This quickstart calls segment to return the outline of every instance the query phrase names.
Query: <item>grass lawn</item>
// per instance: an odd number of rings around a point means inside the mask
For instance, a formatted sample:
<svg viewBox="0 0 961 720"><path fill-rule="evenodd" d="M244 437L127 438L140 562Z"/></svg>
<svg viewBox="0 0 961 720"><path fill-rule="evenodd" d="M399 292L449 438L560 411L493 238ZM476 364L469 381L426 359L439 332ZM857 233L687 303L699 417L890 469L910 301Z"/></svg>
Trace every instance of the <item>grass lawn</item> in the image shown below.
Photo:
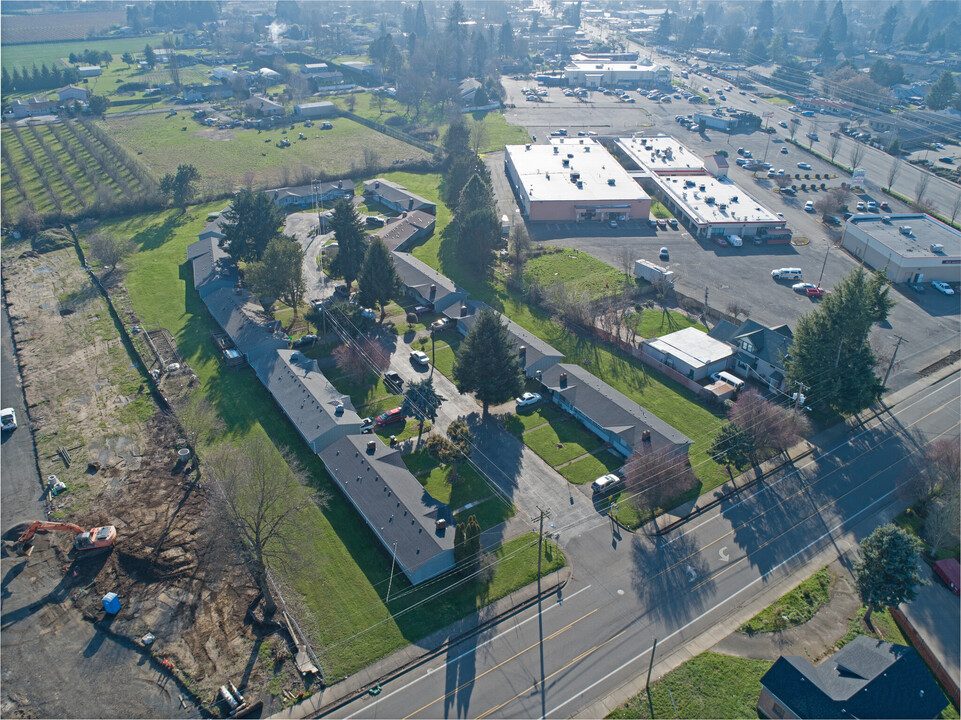
<svg viewBox="0 0 961 720"><path fill-rule="evenodd" d="M894 518L893 522L900 527L914 535L922 545L921 555L925 562L931 564L939 560L949 558L961 559L961 547L957 546L942 548L932 556L930 543L923 537L923 531L925 519L919 512L919 506L915 504Z"/></svg>
<svg viewBox="0 0 961 720"><path fill-rule="evenodd" d="M402 423L398 423L380 428L375 427L374 434L378 435L385 443L389 444L389 440L393 435L399 443L414 437L420 434L426 435L430 432L431 426L430 420L424 422L423 431L421 431L419 421L412 419L407 419Z"/></svg>
<svg viewBox="0 0 961 720"><path fill-rule="evenodd" d="M70 53L80 54L86 49L110 52L115 58L115 63L119 63L121 54L128 51L136 55L143 52L145 45L149 43L155 48L160 48L164 36L157 35L150 37L121 38L102 40L85 40L22 44L12 44L4 43L1 66L11 72L16 68L21 69L25 66L29 68L36 64L38 68L44 64L65 67ZM40 15L39 19L56 17L52 15Z"/></svg>
<svg viewBox="0 0 961 720"><path fill-rule="evenodd" d="M602 450L594 454L558 468L559 473L574 484L585 484L593 481L601 476L615 471L624 465L625 459L621 456L606 450Z"/></svg>
<svg viewBox="0 0 961 720"><path fill-rule="evenodd" d="M525 408L508 417L504 422L505 427L512 433L519 436L525 431L546 423L552 422L567 415L552 402L542 403L532 408Z"/></svg>
<svg viewBox="0 0 961 720"><path fill-rule="evenodd" d="M647 691L637 694L626 703L609 714L607 718L637 718L666 717L699 718L757 718L756 704L761 690L760 679L774 663L768 660L738 658L709 652L705 652L686 662L651 685L649 703ZM652 703L654 715L650 715Z"/></svg>
<svg viewBox="0 0 961 720"><path fill-rule="evenodd" d="M515 506L500 495L495 495L474 506L455 515L457 522L467 522L471 514L475 516L481 529L485 530L498 525L510 519L516 512Z"/></svg>
<svg viewBox="0 0 961 720"><path fill-rule="evenodd" d="M435 345L433 363L436 369L450 379L452 376L452 370L455 358L456 348L448 345L438 346Z"/></svg>
<svg viewBox="0 0 961 720"><path fill-rule="evenodd" d="M608 294L621 288L626 282L633 283L633 279L627 279L624 273L582 251L561 248L560 252L545 254L527 261L524 272L525 281L536 282L544 287L570 283L575 288L584 292L592 299Z"/></svg>
<svg viewBox="0 0 961 720"><path fill-rule="evenodd" d="M435 500L450 505L452 510L456 510L469 503L485 499L493 493L486 481L472 466L466 463L461 463L458 467L458 476L454 483L450 480L452 468L446 465L435 467L428 472L418 476L418 480Z"/></svg>
<svg viewBox="0 0 961 720"><path fill-rule="evenodd" d="M738 629L748 634L777 631L803 624L812 618L821 607L828 602L830 594L831 579L826 566L763 610Z"/></svg>
<svg viewBox="0 0 961 720"><path fill-rule="evenodd" d="M364 147L376 147L381 162L428 157L427 153L415 147L343 118L338 119L332 130L322 132L313 127L305 133L307 140L296 140L296 128L288 133L292 145L288 148L277 148L276 143L282 136L280 129L263 132L253 129L220 130L205 127L182 115L169 117L159 113L121 118L109 118L100 122L114 138L158 177L176 170L178 164L188 157L206 183L236 185L252 174L253 185L281 186L294 181L294 176L306 168L322 168L328 174L350 176L356 174L356 164Z"/></svg>
<svg viewBox="0 0 961 720"><path fill-rule="evenodd" d="M688 318L685 314L676 311L670 310L665 314L662 310L654 308L644 308L638 313L634 313L624 318L627 325L636 327L640 336L644 338L654 338L690 327L695 327L706 333L707 329L704 325Z"/></svg>
<svg viewBox="0 0 961 720"><path fill-rule="evenodd" d="M422 448L404 456L403 461L412 474L417 475L438 466L438 461L428 453L426 449Z"/></svg>
<svg viewBox="0 0 961 720"><path fill-rule="evenodd" d="M527 445L551 466L556 466L599 448L603 443L599 438L589 431L578 421L572 419L561 421L526 432L522 437L523 442ZM557 447L559 442L563 447Z"/></svg>
<svg viewBox="0 0 961 720"><path fill-rule="evenodd" d="M651 215L656 218L669 219L675 217L660 201L652 200L651 211Z"/></svg>
<svg viewBox="0 0 961 720"><path fill-rule="evenodd" d="M173 210L101 222L96 230L132 238L139 251L128 259L125 283L141 325L148 329L165 327L177 341L178 348L199 379L201 389L227 424L224 438L239 442L260 433L267 435L275 445L289 447L304 468L310 485L327 491L330 499L325 509L310 504L291 543L302 551L285 580L301 597L311 616L306 624L331 683L400 648L534 579L537 559L535 536L525 536L501 547L499 553L505 560L486 583L474 582L439 595L435 600L400 616L391 615L438 591L444 580L428 583L414 591L395 573L390 607L384 601L391 568L390 558L343 495L333 485L318 458L312 454L250 369L231 370L221 366L210 338L211 330L220 330L192 288L192 271L186 260L186 249L205 225L208 212L222 209L223 201L195 207L183 216ZM565 562L556 550L547 567L548 573ZM290 493L306 493L301 486L291 486Z"/></svg>
<svg viewBox="0 0 961 720"><path fill-rule="evenodd" d="M421 247L425 247L433 242L439 244L441 235L450 222L452 217L450 209L441 201L440 188L442 177L439 173L425 173L391 172L379 176L387 180L400 184L412 192L436 203L437 207L435 230L431 236ZM376 137L397 142L378 133ZM419 152L423 152L405 144L403 145ZM424 260L420 253L415 253L420 259ZM436 262L432 265L436 267Z"/></svg>

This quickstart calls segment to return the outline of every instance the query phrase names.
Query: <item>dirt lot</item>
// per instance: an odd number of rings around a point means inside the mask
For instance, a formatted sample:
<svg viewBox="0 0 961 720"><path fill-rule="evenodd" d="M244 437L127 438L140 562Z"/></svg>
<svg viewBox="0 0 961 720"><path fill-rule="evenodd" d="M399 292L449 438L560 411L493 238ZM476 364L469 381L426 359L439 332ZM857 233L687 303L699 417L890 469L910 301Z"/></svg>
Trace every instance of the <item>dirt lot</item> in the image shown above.
<svg viewBox="0 0 961 720"><path fill-rule="evenodd" d="M182 694L188 701L177 713L197 712L197 704L210 704L217 686L230 679L249 694L270 701L266 686L277 695L283 686L292 687L293 674L284 662L284 641L251 622L247 610L257 604L258 592L234 552L212 544L206 529L207 489L196 472L186 473L177 458L178 439L183 433L172 414L159 411L147 383L124 346L107 306L71 248L36 256L26 244L6 243L2 273L30 418L19 418L21 432L34 434L41 478L56 474L67 486L67 491L47 498L47 516L89 526L111 523L117 527L117 543L110 553L76 562L68 555L72 537L64 534L38 535L34 556L12 569L9 552L4 556L4 633L15 623L20 634L29 626L41 637L55 628L41 616L53 601L62 610L92 622L99 638L139 649L139 638L150 631L157 639L142 660L176 683L173 708ZM30 673L20 666L15 677L4 672L4 714L32 715L50 689L30 681ZM105 697L116 691L107 676L100 684L84 673L85 653L68 653L57 663L101 687ZM50 588L39 603L16 595L18 586L7 579ZM124 607L116 617L105 621L101 597L111 590L119 595ZM94 707L74 707L75 717L101 715L96 692L75 699L82 704L87 697ZM155 707L149 711L163 716L171 711ZM177 389L189 388L190 382L176 382ZM45 668L37 667L33 678L42 676ZM26 636L18 644L38 641ZM3 527L5 539L13 528Z"/></svg>

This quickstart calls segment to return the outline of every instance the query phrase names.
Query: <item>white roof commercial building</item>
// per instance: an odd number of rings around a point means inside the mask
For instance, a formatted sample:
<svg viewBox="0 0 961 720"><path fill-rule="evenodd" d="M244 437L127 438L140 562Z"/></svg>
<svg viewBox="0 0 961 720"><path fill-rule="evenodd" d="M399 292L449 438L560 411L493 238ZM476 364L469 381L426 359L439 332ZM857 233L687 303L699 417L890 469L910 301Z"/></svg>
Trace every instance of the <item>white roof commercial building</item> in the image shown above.
<svg viewBox="0 0 961 720"><path fill-rule="evenodd" d="M732 347L726 343L711 337L706 333L694 327L690 327L652 340L643 341L642 352L693 380L700 381L712 373L725 370L734 354Z"/></svg>
<svg viewBox="0 0 961 720"><path fill-rule="evenodd" d="M874 268L884 268L892 282L920 282L937 280L953 283L961 282L961 233L925 213L889 215L857 215L846 222L841 245L855 256Z"/></svg>
<svg viewBox="0 0 961 720"><path fill-rule="evenodd" d="M571 63L563 69L569 86L589 88L622 86L627 87L650 86L670 83L672 75L669 67L652 64L644 60L624 61L615 61L595 59L574 55Z"/></svg>
<svg viewBox="0 0 961 720"><path fill-rule="evenodd" d="M746 237L767 238L770 242L790 240L790 232L786 228L786 221L767 208L726 176L726 160L721 156L699 156L672 137L661 136L648 138L639 137L619 138L617 144L642 170L648 189L660 193L664 203L695 237L703 239L732 235Z"/></svg>
<svg viewBox="0 0 961 720"><path fill-rule="evenodd" d="M565 142L556 142L549 145L528 145L506 146L505 171L517 194L523 214L532 221L576 222L645 219L649 216L651 200L645 191L601 145L588 138L564 138Z"/></svg>

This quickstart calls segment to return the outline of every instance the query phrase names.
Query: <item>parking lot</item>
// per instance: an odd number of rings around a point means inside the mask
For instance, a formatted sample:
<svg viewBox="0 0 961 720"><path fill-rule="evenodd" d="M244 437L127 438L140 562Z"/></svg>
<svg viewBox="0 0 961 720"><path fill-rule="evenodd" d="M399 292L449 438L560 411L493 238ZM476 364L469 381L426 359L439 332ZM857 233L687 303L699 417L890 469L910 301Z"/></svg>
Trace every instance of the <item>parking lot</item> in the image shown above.
<svg viewBox="0 0 961 720"><path fill-rule="evenodd" d="M858 265L839 245L842 229L825 225L818 214L804 211L805 201L817 201L823 192L799 191L796 197L784 197L774 192L775 182L733 164L739 146L791 174L812 175L837 174L835 167L785 142L784 134L744 133L730 135L711 130L702 135L682 128L673 118L707 108L685 102L657 103L632 92L637 101L631 104L592 91L589 103L564 96L560 88L549 88L546 102L525 102L521 87L534 87L532 81L504 80L510 97L519 107L506 111L509 123L524 125L541 142L547 142L550 129L566 128L572 136L579 130L594 130L603 136L672 134L693 150L706 154L724 149L732 159L730 178L772 211L784 214L798 244L720 247L707 240L696 241L685 229L653 230L646 220L622 222L616 230L601 224L551 223L527 225L535 242L581 249L618 268L623 248L629 248L637 257L666 265L675 272L676 286L681 293L703 301L706 290L709 304L725 312L733 302L747 310L751 318L766 324L795 326L798 317L813 308L817 301L791 291L791 283L772 281L770 270L780 267L801 267L806 281L831 287ZM905 286L896 286L891 293L897 301L888 323L874 331L873 343L880 355L889 357L899 335L904 339L888 386L898 388L908 384L921 369L958 347L960 296L946 297L929 286L919 295ZM503 171L503 156L499 153L489 160L500 212L516 219L520 217ZM890 198L865 193L851 199L851 210L858 200L888 200L893 212L909 211L908 207ZM661 247L668 247L671 261L665 263L657 258ZM824 181L828 187L836 186L842 178ZM797 168L798 161L812 165L810 170Z"/></svg>

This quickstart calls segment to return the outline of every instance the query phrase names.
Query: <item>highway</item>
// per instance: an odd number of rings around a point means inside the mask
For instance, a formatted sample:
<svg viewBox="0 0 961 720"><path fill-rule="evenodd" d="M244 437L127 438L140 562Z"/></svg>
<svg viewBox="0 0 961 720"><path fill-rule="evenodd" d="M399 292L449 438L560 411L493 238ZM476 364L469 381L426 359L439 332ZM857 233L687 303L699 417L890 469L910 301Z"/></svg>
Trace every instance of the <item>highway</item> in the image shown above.
<svg viewBox="0 0 961 720"><path fill-rule="evenodd" d="M814 457L787 468L665 536L631 535L599 519L564 546L573 567L573 577L564 589L537 608L515 615L475 637L450 647L447 653L385 685L379 697L365 696L328 713L337 718L414 717L535 717L602 716L608 708L594 704L646 672L655 636L658 661L682 648L697 652L711 646L726 633L711 629L763 592L767 586L799 570L816 557L839 556L882 521L894 516L903 504L896 489L910 459L929 442L959 435L959 374L955 372L929 386L900 394L902 399L877 418L864 424L832 447L819 448Z"/></svg>

